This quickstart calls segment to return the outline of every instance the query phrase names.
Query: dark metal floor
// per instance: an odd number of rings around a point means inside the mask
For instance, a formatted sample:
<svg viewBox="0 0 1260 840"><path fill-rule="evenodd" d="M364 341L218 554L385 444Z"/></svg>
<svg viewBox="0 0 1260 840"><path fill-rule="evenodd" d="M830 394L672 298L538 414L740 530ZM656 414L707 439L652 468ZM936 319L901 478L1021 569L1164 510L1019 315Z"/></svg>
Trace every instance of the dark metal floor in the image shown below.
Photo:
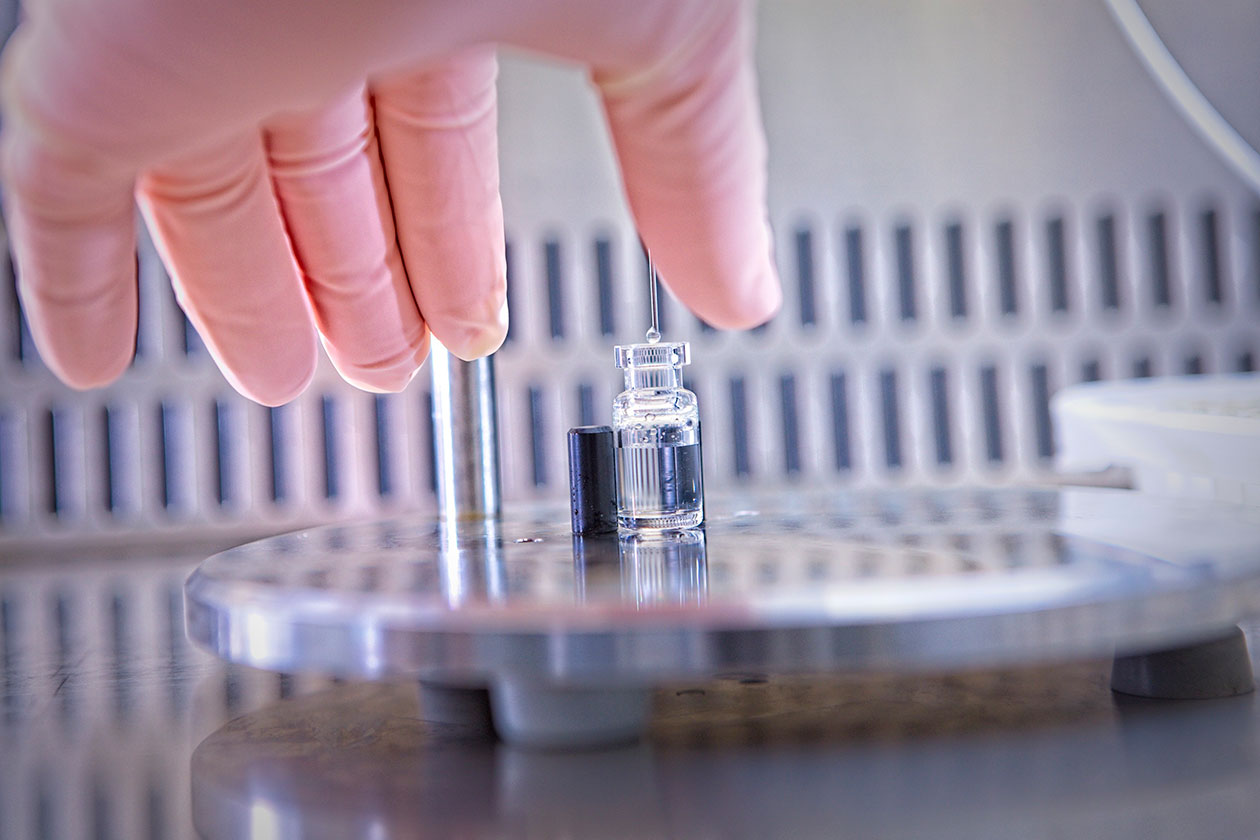
<svg viewBox="0 0 1260 840"><path fill-rule="evenodd" d="M347 684L228 668L189 646L183 634L181 585L197 557L122 560L87 557L0 567L0 604L3 707L0 714L0 839L77 838L284 837L611 837L1252 838L1260 836L1260 709L1254 696L1192 703L1118 702L1106 687L1107 662L949 676L762 680L749 673L659 691L650 740L635 748L576 754L520 752L498 745L481 732L422 722L413 685Z"/></svg>

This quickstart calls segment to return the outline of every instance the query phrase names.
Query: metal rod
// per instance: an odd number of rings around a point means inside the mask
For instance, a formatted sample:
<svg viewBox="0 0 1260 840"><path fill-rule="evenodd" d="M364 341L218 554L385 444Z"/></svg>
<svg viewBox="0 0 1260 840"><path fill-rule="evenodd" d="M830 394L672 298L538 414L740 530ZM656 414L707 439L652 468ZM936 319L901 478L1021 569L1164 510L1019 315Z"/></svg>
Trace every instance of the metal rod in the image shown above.
<svg viewBox="0 0 1260 840"><path fill-rule="evenodd" d="M645 253L647 260L647 267L651 324L646 334L647 343L656 343L662 338L659 326L658 280L650 252L645 247Z"/></svg>
<svg viewBox="0 0 1260 840"><path fill-rule="evenodd" d="M442 518L451 521L459 519L498 518L501 513L501 492L498 451L497 408L493 361L491 356L466 363L452 355L436 339L432 344L429 362L431 370L435 466L439 512Z"/></svg>

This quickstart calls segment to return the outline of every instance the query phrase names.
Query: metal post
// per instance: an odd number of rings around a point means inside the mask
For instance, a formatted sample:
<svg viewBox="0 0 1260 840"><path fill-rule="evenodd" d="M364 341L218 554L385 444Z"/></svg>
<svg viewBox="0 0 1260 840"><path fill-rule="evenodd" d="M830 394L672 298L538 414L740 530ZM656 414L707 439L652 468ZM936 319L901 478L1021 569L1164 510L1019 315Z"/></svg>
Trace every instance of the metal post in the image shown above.
<svg viewBox="0 0 1260 840"><path fill-rule="evenodd" d="M453 356L438 341L433 341L429 363L431 367L435 458L438 504L441 517L446 520L499 518L501 512L497 422L497 407L492 356L467 363Z"/></svg>

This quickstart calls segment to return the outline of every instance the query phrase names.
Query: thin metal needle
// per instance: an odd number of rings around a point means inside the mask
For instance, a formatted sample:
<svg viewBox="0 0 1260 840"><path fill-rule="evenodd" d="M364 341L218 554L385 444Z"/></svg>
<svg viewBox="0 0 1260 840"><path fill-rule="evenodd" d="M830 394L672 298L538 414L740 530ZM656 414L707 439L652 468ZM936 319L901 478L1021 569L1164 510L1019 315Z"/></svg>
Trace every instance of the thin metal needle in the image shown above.
<svg viewBox="0 0 1260 840"><path fill-rule="evenodd" d="M661 337L659 326L658 280L650 252L645 249L648 268L648 280L651 324L646 333L646 339L648 343L653 344L659 342Z"/></svg>

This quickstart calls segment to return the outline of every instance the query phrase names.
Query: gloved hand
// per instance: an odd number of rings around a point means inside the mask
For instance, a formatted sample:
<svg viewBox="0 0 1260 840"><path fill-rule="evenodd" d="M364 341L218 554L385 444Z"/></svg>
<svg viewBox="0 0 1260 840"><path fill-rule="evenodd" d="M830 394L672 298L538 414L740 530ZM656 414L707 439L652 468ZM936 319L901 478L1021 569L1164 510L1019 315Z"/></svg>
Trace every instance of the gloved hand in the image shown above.
<svg viewBox="0 0 1260 840"><path fill-rule="evenodd" d="M781 301L765 216L765 148L750 60L751 14L740 0L363 0L37 0L3 56L3 131L0 166L21 297L42 356L66 383L85 389L120 376L133 354L137 315L134 202L138 201L184 309L234 388L265 405L286 402L308 385L317 360L316 328L341 375L368 390L399 390L427 356L430 332L461 359L487 354L501 345L507 326L502 208L498 193L494 44L508 44L585 64L601 95L633 215L665 281L684 304L715 327L746 328L769 318Z"/></svg>

